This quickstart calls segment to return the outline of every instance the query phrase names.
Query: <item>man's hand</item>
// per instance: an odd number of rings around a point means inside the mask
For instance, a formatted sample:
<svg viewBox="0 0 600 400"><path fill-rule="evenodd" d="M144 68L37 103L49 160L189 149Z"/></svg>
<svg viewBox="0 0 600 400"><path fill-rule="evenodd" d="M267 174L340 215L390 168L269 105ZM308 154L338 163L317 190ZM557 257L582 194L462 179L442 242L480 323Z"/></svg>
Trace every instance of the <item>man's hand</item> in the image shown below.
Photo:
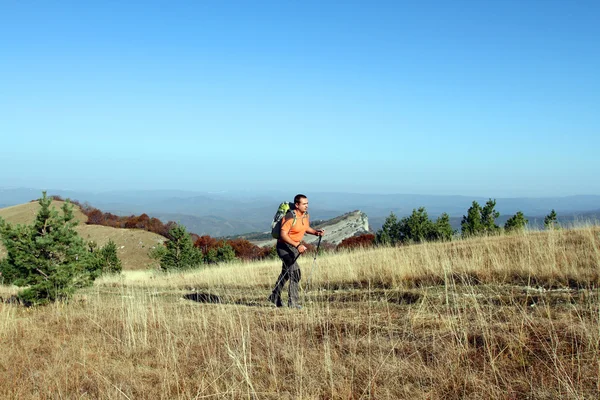
<svg viewBox="0 0 600 400"><path fill-rule="evenodd" d="M301 255L303 253L307 250L307 247L302 244L300 244L297 248L297 249Z"/></svg>
<svg viewBox="0 0 600 400"><path fill-rule="evenodd" d="M315 235L318 236L323 236L325 232L323 229L318 229L316 230L315 231Z"/></svg>

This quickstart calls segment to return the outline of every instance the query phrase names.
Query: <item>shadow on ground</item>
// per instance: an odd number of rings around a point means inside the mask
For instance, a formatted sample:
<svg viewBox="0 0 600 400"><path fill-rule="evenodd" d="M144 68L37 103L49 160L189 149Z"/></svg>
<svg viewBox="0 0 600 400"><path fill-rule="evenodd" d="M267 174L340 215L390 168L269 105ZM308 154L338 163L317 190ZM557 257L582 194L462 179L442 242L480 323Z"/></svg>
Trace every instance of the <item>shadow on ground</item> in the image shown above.
<svg viewBox="0 0 600 400"><path fill-rule="evenodd" d="M323 290L318 292L313 292L303 298L304 300L325 303L348 303L355 302L376 301L385 302L398 305L407 305L415 303L422 300L422 295L415 291L394 291L376 290L364 291L360 290L338 291ZM266 295L264 299L255 295L251 297L245 296L238 297L229 295L225 296L221 296L206 292L194 292L183 295L183 298L200 303L215 304L228 304L241 305L255 307L273 307L274 305L267 300Z"/></svg>
<svg viewBox="0 0 600 400"><path fill-rule="evenodd" d="M219 296L214 294L203 292L196 292L192 293L184 294L183 298L193 301L201 303L218 304L231 304L248 306L255 307L270 307L273 305L267 302L265 297L265 302L261 302L254 299L241 298L237 299L235 298Z"/></svg>

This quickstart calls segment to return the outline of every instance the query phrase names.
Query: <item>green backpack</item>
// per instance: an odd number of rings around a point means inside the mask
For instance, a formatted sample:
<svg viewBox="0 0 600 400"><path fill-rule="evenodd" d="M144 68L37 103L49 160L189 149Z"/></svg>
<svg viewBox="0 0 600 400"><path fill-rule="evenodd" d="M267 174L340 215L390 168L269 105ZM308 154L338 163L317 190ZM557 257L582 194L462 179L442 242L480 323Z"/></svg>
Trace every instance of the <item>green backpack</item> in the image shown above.
<svg viewBox="0 0 600 400"><path fill-rule="evenodd" d="M282 202L279 207L274 217L271 225L272 229L271 234L274 239L279 239L282 221L285 215L290 211L291 211L293 215L293 219L292 226L296 223L296 215L295 210L294 212L295 207L294 203L290 202Z"/></svg>

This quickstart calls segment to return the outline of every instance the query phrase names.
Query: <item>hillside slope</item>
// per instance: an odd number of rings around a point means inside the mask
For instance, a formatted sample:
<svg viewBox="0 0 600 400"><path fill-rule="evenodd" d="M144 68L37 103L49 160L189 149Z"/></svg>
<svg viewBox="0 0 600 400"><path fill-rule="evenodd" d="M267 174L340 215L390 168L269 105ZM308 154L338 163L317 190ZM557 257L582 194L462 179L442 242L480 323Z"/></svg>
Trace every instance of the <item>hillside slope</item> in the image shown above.
<svg viewBox="0 0 600 400"><path fill-rule="evenodd" d="M100 246L104 245L111 239L117 246L118 256L121 260L125 270L137 270L146 269L158 266L157 262L151 259L147 254L152 247L165 242L165 238L152 232L136 229L124 229L95 225L86 225L87 218L78 207L74 206L73 210L75 217L80 223L75 229L85 241L94 241ZM32 224L39 209L39 203L33 202L0 209L0 217L12 224ZM64 202L58 201L53 201L50 207L60 210ZM6 257L6 251L0 242L0 259Z"/></svg>

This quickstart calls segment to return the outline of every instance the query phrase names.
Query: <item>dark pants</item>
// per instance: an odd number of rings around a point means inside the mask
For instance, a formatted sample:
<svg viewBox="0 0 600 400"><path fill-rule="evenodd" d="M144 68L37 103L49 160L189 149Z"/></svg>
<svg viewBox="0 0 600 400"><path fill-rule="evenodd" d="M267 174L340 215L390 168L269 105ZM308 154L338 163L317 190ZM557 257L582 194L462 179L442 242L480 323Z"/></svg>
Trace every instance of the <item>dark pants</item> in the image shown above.
<svg viewBox="0 0 600 400"><path fill-rule="evenodd" d="M297 249L286 244L287 243L278 242L276 248L278 254L282 261L282 270L272 292L271 298L280 303L281 301L281 293L285 284L289 279L288 306L293 307L298 305L299 297L299 283L301 279L301 273L300 268L296 261L299 255L299 253Z"/></svg>

